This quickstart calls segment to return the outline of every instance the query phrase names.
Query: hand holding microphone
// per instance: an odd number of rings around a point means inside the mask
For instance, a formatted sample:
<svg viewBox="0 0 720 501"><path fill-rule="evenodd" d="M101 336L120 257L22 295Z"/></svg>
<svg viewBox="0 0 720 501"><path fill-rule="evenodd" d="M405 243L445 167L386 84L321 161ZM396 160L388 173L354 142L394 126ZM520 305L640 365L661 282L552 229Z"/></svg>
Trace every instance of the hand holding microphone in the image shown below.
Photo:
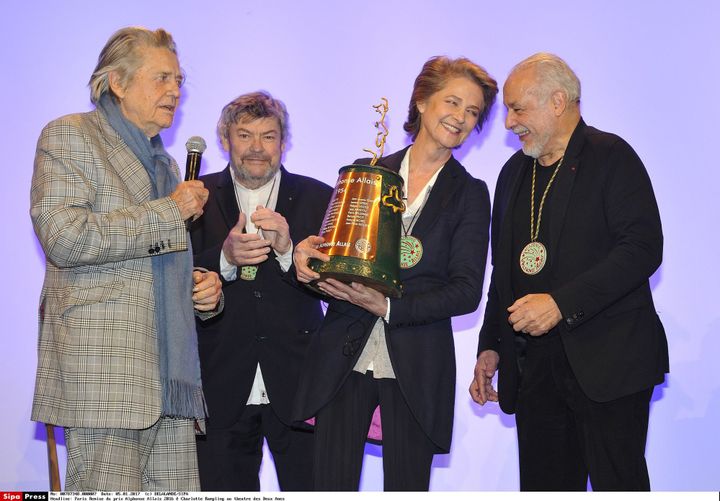
<svg viewBox="0 0 720 501"><path fill-rule="evenodd" d="M208 198L209 193L201 181L196 180L181 182L172 194L170 194L170 198L176 202L180 211L181 218L186 221L188 225L193 220L202 215L204 206Z"/></svg>
<svg viewBox="0 0 720 501"><path fill-rule="evenodd" d="M175 201L179 208L182 219L186 221L186 225L189 229L190 223L203 213L203 208L208 198L209 194L208 190L204 188L203 182L197 180L202 155L206 148L206 144L202 137L197 136L193 136L186 142L187 155L185 181L179 184L169 197Z"/></svg>

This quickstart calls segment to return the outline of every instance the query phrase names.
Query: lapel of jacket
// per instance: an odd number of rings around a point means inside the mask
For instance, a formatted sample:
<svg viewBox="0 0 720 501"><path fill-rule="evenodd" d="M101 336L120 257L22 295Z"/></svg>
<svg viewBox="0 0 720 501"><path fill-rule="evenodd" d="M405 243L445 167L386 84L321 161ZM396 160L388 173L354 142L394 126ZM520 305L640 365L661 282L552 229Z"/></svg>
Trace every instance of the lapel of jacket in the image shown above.
<svg viewBox="0 0 720 501"><path fill-rule="evenodd" d="M550 266L553 265L559 240L562 230L576 174L579 167L579 156L585 141L584 137L585 123L581 118L571 137L566 150L564 159L553 188L554 192L550 206L550 221L548 231L548 238Z"/></svg>
<svg viewBox="0 0 720 501"><path fill-rule="evenodd" d="M100 126L108 146L108 160L113 169L117 172L120 178L124 183L128 192L138 204L151 200L153 196L153 191L149 176L143 165L108 122L102 112L95 110Z"/></svg>
<svg viewBox="0 0 720 501"><path fill-rule="evenodd" d="M278 213L284 216L289 223L294 215L292 208L296 195L297 185L296 178L291 174L281 165L280 169L281 173L280 183L278 189L278 195L275 210Z"/></svg>
<svg viewBox="0 0 720 501"><path fill-rule="evenodd" d="M219 174L215 187L218 206L226 226L229 229L235 226L237 223L240 211L238 205L229 165Z"/></svg>
<svg viewBox="0 0 720 501"><path fill-rule="evenodd" d="M501 215L499 238L493 257L494 266L502 271L497 275L504 278L496 283L500 297L512 297L511 268L515 259L512 248L513 234L512 222L515 203L524 174L532 165L530 157L522 156L518 166L509 174L508 187L501 202L502 207L493 207L494 211L499 210Z"/></svg>
<svg viewBox="0 0 720 501"><path fill-rule="evenodd" d="M458 178L465 170L452 155L446 163L437 178L426 203L413 229L413 235L422 240L439 216L442 209L446 207L449 203L458 186ZM380 160L379 163L391 170L398 172L409 147L409 146Z"/></svg>
<svg viewBox="0 0 720 501"><path fill-rule="evenodd" d="M406 153L410 146L408 146L400 150L385 157L380 158L377 163L379 165L395 172L398 173L400 169L401 165ZM361 159L355 162L355 164L364 165L369 165L371 159Z"/></svg>
<svg viewBox="0 0 720 501"><path fill-rule="evenodd" d="M449 205L459 186L460 175L464 172L464 168L452 155L446 163L437 177L427 200L413 229L413 234L422 241L430 230L444 208Z"/></svg>

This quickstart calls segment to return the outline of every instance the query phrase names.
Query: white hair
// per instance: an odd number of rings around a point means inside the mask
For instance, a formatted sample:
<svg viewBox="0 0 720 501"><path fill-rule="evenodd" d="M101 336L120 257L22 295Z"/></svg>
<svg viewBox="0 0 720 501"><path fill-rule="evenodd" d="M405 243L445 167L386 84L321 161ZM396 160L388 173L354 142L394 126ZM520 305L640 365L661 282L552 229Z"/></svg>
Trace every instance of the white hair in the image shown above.
<svg viewBox="0 0 720 501"><path fill-rule="evenodd" d="M511 75L519 71L532 68L538 73L539 89L542 93L540 97L543 100L547 99L555 91L560 90L564 92L568 101L574 103L579 103L581 95L581 87L579 79L573 71L564 60L554 54L546 53L537 53L527 58L514 66L509 75Z"/></svg>

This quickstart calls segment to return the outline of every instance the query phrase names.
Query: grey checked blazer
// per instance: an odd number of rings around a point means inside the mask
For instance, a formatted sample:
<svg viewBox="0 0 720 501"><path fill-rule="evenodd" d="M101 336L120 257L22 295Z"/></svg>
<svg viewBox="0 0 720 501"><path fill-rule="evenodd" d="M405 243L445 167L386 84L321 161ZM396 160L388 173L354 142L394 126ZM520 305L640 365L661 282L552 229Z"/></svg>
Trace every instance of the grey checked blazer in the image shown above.
<svg viewBox="0 0 720 501"><path fill-rule="evenodd" d="M176 204L167 197L153 200L150 180L142 164L98 111L64 116L48 124L42 132L37 145L31 191L31 216L35 231L46 255L46 272L40 300L38 362L32 419L62 426L141 429L149 427L160 417L161 400L152 279L152 258L162 253L187 250L187 232ZM179 174L177 164L173 162L174 170Z"/></svg>

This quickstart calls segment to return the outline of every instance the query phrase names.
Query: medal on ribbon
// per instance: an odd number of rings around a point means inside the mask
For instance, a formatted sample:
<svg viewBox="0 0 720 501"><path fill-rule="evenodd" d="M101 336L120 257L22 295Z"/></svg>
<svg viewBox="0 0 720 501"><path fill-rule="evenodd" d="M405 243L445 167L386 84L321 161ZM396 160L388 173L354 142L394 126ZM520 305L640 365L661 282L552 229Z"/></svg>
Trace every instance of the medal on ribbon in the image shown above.
<svg viewBox="0 0 720 501"><path fill-rule="evenodd" d="M519 264L522 272L528 275L534 275L540 272L546 264L547 258L547 249L542 243L538 241L542 212L547 195L554 180L563 161L564 157L562 157L554 171L543 193L539 206L537 224L535 224L534 217L535 184L536 178L536 170L537 160L535 159L533 163L530 205L530 242L522 249L519 259Z"/></svg>
<svg viewBox="0 0 720 501"><path fill-rule="evenodd" d="M539 242L529 242L522 250L520 256L520 267L523 272L529 275L534 275L541 271L546 262L547 254L545 246Z"/></svg>

